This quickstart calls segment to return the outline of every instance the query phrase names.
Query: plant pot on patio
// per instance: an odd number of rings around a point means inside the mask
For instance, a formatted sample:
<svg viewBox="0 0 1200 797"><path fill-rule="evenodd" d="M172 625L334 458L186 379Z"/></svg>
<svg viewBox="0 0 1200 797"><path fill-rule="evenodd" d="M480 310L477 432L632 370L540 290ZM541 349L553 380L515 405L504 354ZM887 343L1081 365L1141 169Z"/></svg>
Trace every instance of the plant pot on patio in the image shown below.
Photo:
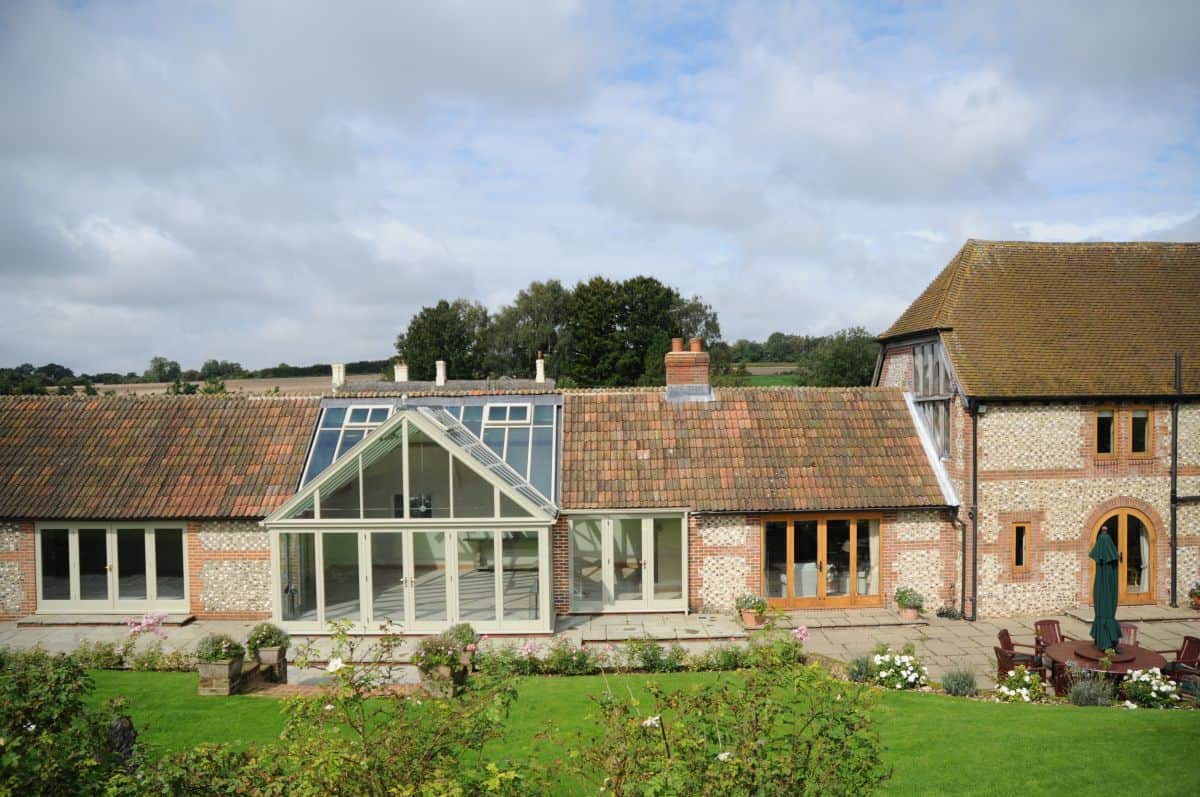
<svg viewBox="0 0 1200 797"><path fill-rule="evenodd" d="M759 627L763 625L767 604L765 599L759 596L750 594L744 594L735 599L735 608L739 613L743 623L747 627Z"/></svg>
<svg viewBox="0 0 1200 797"><path fill-rule="evenodd" d="M765 618L763 613L752 610L743 610L741 613L742 622L747 627L758 627L762 625Z"/></svg>
<svg viewBox="0 0 1200 797"><path fill-rule="evenodd" d="M290 635L282 629L272 623L264 622L257 625L252 629L247 638L247 649L258 661L260 674L265 680L276 683L287 683L287 667L286 652L290 643Z"/></svg>
<svg viewBox="0 0 1200 797"><path fill-rule="evenodd" d="M199 673L198 694L223 696L235 693L240 685L245 650L240 644L225 634L209 634L199 641L196 648L197 667Z"/></svg>
<svg viewBox="0 0 1200 797"><path fill-rule="evenodd" d="M900 620L907 622L916 622L919 618L919 612L917 609L910 607L900 607L898 611Z"/></svg>
<svg viewBox="0 0 1200 797"><path fill-rule="evenodd" d="M257 657L260 672L264 678L274 683L286 684L288 667L286 655L287 648L282 646L273 646L269 647L260 647L257 651Z"/></svg>
<svg viewBox="0 0 1200 797"><path fill-rule="evenodd" d="M900 620L904 622L916 622L919 618L920 612L923 607L923 596L913 588L901 586L897 588L894 597L898 610Z"/></svg>

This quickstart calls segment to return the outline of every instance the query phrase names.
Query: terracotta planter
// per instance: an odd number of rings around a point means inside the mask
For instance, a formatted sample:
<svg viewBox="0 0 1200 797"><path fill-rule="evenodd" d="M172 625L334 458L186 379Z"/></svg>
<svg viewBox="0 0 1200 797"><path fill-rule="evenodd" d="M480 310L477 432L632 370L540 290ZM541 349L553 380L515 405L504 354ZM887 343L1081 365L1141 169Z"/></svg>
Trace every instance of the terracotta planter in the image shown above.
<svg viewBox="0 0 1200 797"><path fill-rule="evenodd" d="M1191 597L1190 602L1191 608L1194 610L1200 610L1200 597Z"/></svg>
<svg viewBox="0 0 1200 797"><path fill-rule="evenodd" d="M905 622L916 622L919 618L919 612L916 608L908 607L899 607L899 618Z"/></svg>
<svg viewBox="0 0 1200 797"><path fill-rule="evenodd" d="M758 627L762 625L764 621L764 613L748 609L740 611L743 623L746 627Z"/></svg>
<svg viewBox="0 0 1200 797"><path fill-rule="evenodd" d="M285 647L273 646L275 647L262 647L258 649L257 656L261 674L268 680L275 683L287 683L287 663Z"/></svg>
<svg viewBox="0 0 1200 797"><path fill-rule="evenodd" d="M436 697L451 697L458 694L466 680L468 674L467 669L460 664L459 666L438 665L427 671L421 670L422 684L429 694Z"/></svg>
<svg viewBox="0 0 1200 797"><path fill-rule="evenodd" d="M199 677L198 694L204 696L227 696L235 693L240 684L243 660L239 658L215 662L198 662Z"/></svg>

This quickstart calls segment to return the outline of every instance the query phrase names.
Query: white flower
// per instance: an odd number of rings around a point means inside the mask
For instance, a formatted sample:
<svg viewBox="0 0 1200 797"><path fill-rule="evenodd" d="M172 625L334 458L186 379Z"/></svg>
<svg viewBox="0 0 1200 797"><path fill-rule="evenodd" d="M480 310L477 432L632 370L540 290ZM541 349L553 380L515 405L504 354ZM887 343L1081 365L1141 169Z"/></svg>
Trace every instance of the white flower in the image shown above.
<svg viewBox="0 0 1200 797"><path fill-rule="evenodd" d="M661 726L661 715L654 715L642 721L642 726L648 728Z"/></svg>
<svg viewBox="0 0 1200 797"><path fill-rule="evenodd" d="M330 704L325 704L323 707L324 711L329 712L334 710L334 705Z"/></svg>
<svg viewBox="0 0 1200 797"><path fill-rule="evenodd" d="M1133 710L1137 708L1137 704L1131 701L1126 700L1124 704L1125 708Z"/></svg>
<svg viewBox="0 0 1200 797"><path fill-rule="evenodd" d="M731 751L724 751L716 755L718 761L725 762L731 759L733 755Z"/></svg>
<svg viewBox="0 0 1200 797"><path fill-rule="evenodd" d="M344 667L345 665L342 659L338 657L332 657L327 664L327 671L331 673L335 673Z"/></svg>
<svg viewBox="0 0 1200 797"><path fill-rule="evenodd" d="M24 728L26 731L31 733L35 731L37 726L33 723L29 723L24 726Z"/></svg>

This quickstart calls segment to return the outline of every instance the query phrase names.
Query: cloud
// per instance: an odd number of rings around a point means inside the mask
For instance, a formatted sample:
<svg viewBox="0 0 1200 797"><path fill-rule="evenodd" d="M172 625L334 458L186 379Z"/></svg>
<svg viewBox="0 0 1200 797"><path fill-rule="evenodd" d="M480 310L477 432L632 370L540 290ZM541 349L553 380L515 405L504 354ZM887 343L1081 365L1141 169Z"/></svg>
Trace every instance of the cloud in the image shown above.
<svg viewBox="0 0 1200 797"><path fill-rule="evenodd" d="M422 305L460 296L498 306L534 279L650 274L714 304L727 337L764 337L774 330L815 334L856 324L884 329L968 238L1195 238L1200 194L1200 55L1192 42L1196 5L1023 4L1011 11L980 4L878 7L806 2L770 5L407 2L396 4L291 2L0 4L0 217L0 365L53 360L81 370L142 370L152 354L166 354L192 367L213 356L253 365L387 356L395 335Z"/></svg>

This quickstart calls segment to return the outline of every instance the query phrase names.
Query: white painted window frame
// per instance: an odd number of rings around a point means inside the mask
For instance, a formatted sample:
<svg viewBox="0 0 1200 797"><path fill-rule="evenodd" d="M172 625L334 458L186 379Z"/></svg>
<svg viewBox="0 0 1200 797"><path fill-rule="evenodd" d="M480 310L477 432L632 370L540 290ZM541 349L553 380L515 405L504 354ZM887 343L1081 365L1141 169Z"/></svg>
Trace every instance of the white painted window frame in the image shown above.
<svg viewBox="0 0 1200 797"><path fill-rule="evenodd" d="M575 613L687 612L689 589L689 558L688 511L681 509L662 510L629 510L591 511L571 514L568 530L568 585L571 602L570 610ZM682 598L672 600L658 600L654 598L652 561L654 552L653 521L659 518L680 518L682 542ZM636 601L618 601L614 599L614 532L616 523L623 519L641 519L642 549L643 560L642 587L643 597ZM601 521L601 558L603 599L601 603L581 603L575 600L574 527L577 521Z"/></svg>

